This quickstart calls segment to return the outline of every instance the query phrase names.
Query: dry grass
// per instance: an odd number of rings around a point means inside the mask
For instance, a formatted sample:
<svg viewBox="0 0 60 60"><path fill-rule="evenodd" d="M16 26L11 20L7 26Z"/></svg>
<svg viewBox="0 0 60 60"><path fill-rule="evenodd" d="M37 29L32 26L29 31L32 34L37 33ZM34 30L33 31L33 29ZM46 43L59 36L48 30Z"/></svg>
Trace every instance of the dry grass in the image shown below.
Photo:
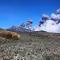
<svg viewBox="0 0 60 60"><path fill-rule="evenodd" d="M28 33L21 33L21 38L18 40L14 40L14 41L11 39L6 39L0 38L0 44L1 42L0 47L0 60L4 60L2 59L7 60L60 60L60 40L57 39L56 41L53 37L53 39L49 37L45 36L44 35L44 34L41 35L40 33L40 35L36 33L32 33L32 35L31 35Z"/></svg>
<svg viewBox="0 0 60 60"><path fill-rule="evenodd" d="M19 34L15 32L13 32L1 30L0 33L0 37L2 37L8 39L13 39L17 40L20 39L20 34Z"/></svg>

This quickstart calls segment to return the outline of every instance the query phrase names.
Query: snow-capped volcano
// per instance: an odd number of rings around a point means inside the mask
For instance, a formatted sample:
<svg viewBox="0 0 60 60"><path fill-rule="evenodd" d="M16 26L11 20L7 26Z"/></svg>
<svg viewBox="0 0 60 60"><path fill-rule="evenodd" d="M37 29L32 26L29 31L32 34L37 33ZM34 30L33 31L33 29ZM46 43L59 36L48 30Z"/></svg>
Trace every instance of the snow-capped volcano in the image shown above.
<svg viewBox="0 0 60 60"><path fill-rule="evenodd" d="M32 21L30 20L17 26L13 26L7 29L9 31L20 32L31 32L32 30Z"/></svg>
<svg viewBox="0 0 60 60"><path fill-rule="evenodd" d="M6 30L8 30L18 32L25 32L38 31L43 31L55 33L60 33L60 9L57 9L55 13L51 13L51 15L49 16L45 14L43 14L41 19L39 23L40 24L33 27L35 28L32 28L32 22L33 21L29 20L24 24L24 23L18 26L13 26L10 28Z"/></svg>

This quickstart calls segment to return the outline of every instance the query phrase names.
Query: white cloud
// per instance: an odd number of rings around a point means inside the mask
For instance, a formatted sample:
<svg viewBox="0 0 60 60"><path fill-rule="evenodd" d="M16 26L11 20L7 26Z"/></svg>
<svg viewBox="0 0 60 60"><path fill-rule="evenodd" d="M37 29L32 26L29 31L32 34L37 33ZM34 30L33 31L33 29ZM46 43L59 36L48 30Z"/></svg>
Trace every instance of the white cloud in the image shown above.
<svg viewBox="0 0 60 60"><path fill-rule="evenodd" d="M39 26L35 26L34 29L34 31L40 31L40 27Z"/></svg>
<svg viewBox="0 0 60 60"><path fill-rule="evenodd" d="M56 24L56 22L52 20L47 20L43 25L42 23L41 27L37 26L35 29L35 31L39 31L43 30L44 31L56 33L60 33L60 23L58 24Z"/></svg>
<svg viewBox="0 0 60 60"><path fill-rule="evenodd" d="M52 12L51 17L48 18L51 18L45 21L44 22L44 23L39 26L41 27L37 26L35 29L35 31L41 31L41 30L54 33L60 33L60 23L59 20L60 22L60 14L57 14L53 13ZM59 12L57 9L57 13L60 13L60 9ZM46 16L45 14L44 16ZM59 22L58 24L57 22L58 22Z"/></svg>
<svg viewBox="0 0 60 60"><path fill-rule="evenodd" d="M42 26L41 24L40 30L45 30L43 31L51 32L58 33L59 27L59 25L54 22L56 21L51 20L47 20Z"/></svg>
<svg viewBox="0 0 60 60"><path fill-rule="evenodd" d="M57 9L56 13L59 14L60 14L60 8L58 9Z"/></svg>
<svg viewBox="0 0 60 60"><path fill-rule="evenodd" d="M60 14L56 14L52 13L51 15L51 19L52 18L56 20L60 19Z"/></svg>
<svg viewBox="0 0 60 60"><path fill-rule="evenodd" d="M46 14L43 14L42 17L44 18L48 18L50 17Z"/></svg>

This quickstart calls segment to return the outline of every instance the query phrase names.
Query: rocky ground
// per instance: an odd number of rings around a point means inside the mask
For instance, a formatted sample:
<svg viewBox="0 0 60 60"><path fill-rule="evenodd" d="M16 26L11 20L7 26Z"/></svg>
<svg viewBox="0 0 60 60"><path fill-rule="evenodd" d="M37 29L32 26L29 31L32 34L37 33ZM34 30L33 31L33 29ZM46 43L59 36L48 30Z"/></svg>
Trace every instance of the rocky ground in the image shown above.
<svg viewBox="0 0 60 60"><path fill-rule="evenodd" d="M52 39L54 40L51 39L38 37L34 36L36 37L30 37L27 35L21 37L24 37L19 40L14 40L10 39L10 40L3 38L0 37L0 60L60 60L60 41L58 40L56 40Z"/></svg>

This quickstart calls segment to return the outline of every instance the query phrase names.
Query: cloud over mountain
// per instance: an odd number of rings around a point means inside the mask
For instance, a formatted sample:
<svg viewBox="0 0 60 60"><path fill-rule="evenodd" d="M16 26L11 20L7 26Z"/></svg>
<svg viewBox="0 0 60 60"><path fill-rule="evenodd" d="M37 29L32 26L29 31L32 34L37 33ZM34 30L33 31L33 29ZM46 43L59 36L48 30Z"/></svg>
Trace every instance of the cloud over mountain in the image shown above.
<svg viewBox="0 0 60 60"><path fill-rule="evenodd" d="M51 14L50 18L49 16L44 14L42 17L41 22L40 20L39 27L38 25L35 29L35 31L41 31L41 30L54 33L60 33L60 9L59 9L55 12L57 13L51 13Z"/></svg>

